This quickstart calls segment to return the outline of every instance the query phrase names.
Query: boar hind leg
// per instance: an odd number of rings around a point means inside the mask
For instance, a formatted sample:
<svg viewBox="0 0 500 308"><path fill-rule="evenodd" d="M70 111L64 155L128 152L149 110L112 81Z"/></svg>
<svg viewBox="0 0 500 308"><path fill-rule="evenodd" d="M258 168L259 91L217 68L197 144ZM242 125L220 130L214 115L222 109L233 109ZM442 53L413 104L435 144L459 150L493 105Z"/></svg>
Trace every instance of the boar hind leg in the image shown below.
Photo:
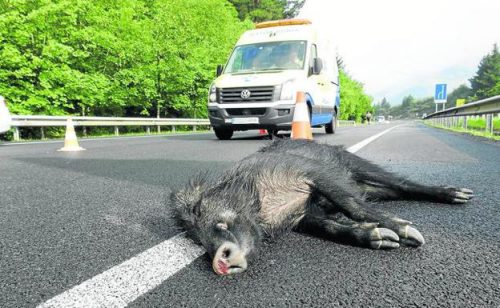
<svg viewBox="0 0 500 308"><path fill-rule="evenodd" d="M364 247L375 249L390 249L399 247L399 238L397 234L391 230L386 228L379 228L376 223L360 223L353 221L346 221L346 217L342 221L338 221L324 217L307 214L301 221L298 227L298 231L310 234L330 240L343 243Z"/></svg>
<svg viewBox="0 0 500 308"><path fill-rule="evenodd" d="M357 178L366 194L367 199L372 200L394 200L398 199L417 200L425 200L434 202L453 203L461 204L465 203L473 197L473 191L465 188L445 187L423 185L398 177L387 172L381 173L367 172L365 173L357 174Z"/></svg>
<svg viewBox="0 0 500 308"><path fill-rule="evenodd" d="M424 239L418 230L410 226L411 222L398 218L397 217L377 210L367 204L360 198L351 193L349 189L329 180L327 176L321 176L319 169L313 184L316 191L329 201L327 202L322 202L321 205L326 213L335 213L339 210L351 219L358 222L378 223L380 227L386 228L391 230L398 234L401 243L412 246L419 246L425 243Z"/></svg>

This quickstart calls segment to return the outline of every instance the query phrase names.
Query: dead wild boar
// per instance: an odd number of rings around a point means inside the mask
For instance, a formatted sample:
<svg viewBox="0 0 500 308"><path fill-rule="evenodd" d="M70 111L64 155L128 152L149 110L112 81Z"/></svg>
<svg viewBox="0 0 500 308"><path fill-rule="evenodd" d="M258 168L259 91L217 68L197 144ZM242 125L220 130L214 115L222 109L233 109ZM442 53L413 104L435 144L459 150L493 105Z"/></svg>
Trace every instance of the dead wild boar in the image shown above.
<svg viewBox="0 0 500 308"><path fill-rule="evenodd" d="M386 249L397 248L402 244L416 247L425 244L423 236L410 222L373 208L369 203L374 201L404 199L463 204L473 197L471 190L463 188L429 186L418 184L393 174L370 162L346 151L340 146L332 146L304 140L278 140L243 159L216 179L202 176L194 179L185 188L171 194L171 199L176 220L191 238L205 247L212 260L213 271L220 275L240 273L247 269L249 256L254 255L263 237L272 238L291 230L312 234L334 241L375 249Z"/></svg>

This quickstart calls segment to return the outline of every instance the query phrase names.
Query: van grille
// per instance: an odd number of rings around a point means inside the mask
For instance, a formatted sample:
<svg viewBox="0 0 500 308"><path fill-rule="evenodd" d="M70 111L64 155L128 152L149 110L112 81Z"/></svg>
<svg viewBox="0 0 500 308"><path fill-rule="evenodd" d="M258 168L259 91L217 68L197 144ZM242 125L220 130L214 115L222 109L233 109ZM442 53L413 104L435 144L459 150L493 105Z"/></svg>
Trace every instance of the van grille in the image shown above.
<svg viewBox="0 0 500 308"><path fill-rule="evenodd" d="M274 93L275 95L275 86L266 86L266 87L230 88L224 88L218 89L219 99L219 103L240 103L263 102L270 102L275 100ZM245 99L241 97L241 93L245 90L250 90L250 96Z"/></svg>
<svg viewBox="0 0 500 308"><path fill-rule="evenodd" d="M261 116L265 114L266 112L266 108L228 108L226 109L225 109L230 116Z"/></svg>

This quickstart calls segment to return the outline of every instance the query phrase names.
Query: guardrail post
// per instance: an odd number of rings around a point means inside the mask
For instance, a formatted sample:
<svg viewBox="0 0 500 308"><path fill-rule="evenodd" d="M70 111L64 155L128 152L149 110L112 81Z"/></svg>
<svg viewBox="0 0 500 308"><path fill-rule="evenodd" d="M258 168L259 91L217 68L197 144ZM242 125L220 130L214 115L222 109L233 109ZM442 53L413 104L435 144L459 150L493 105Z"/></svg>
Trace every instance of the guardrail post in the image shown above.
<svg viewBox="0 0 500 308"><path fill-rule="evenodd" d="M114 134L117 136L119 136L119 128L120 127L116 126L114 128Z"/></svg>
<svg viewBox="0 0 500 308"><path fill-rule="evenodd" d="M161 127L159 124L157 127L157 133L161 133Z"/></svg>
<svg viewBox="0 0 500 308"><path fill-rule="evenodd" d="M176 128L175 125L172 125L172 130L171 128L172 133L175 133L176 132Z"/></svg>
<svg viewBox="0 0 500 308"><path fill-rule="evenodd" d="M44 128L42 127L40 127L41 137L41 139L45 139Z"/></svg>
<svg viewBox="0 0 500 308"><path fill-rule="evenodd" d="M146 130L147 134L150 135L151 133L150 127L148 126L147 125Z"/></svg>
<svg viewBox="0 0 500 308"><path fill-rule="evenodd" d="M493 115L491 114L487 114L486 117L486 132L492 134L493 134Z"/></svg>
<svg viewBox="0 0 500 308"><path fill-rule="evenodd" d="M196 132L196 125L193 125L193 132Z"/></svg>
<svg viewBox="0 0 500 308"><path fill-rule="evenodd" d="M467 116L463 116L463 123L462 125L463 129L467 130Z"/></svg>
<svg viewBox="0 0 500 308"><path fill-rule="evenodd" d="M20 134L19 127L14 127L14 131L13 136L14 141L20 141Z"/></svg>

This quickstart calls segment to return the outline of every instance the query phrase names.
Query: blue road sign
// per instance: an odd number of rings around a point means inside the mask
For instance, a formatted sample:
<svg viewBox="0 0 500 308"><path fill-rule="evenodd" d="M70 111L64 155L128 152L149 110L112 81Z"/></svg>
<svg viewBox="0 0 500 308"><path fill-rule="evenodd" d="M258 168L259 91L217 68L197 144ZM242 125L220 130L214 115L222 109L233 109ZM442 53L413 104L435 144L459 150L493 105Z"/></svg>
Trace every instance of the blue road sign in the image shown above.
<svg viewBox="0 0 500 308"><path fill-rule="evenodd" d="M447 84L436 84L435 90L434 101L437 102L446 102L447 98Z"/></svg>

